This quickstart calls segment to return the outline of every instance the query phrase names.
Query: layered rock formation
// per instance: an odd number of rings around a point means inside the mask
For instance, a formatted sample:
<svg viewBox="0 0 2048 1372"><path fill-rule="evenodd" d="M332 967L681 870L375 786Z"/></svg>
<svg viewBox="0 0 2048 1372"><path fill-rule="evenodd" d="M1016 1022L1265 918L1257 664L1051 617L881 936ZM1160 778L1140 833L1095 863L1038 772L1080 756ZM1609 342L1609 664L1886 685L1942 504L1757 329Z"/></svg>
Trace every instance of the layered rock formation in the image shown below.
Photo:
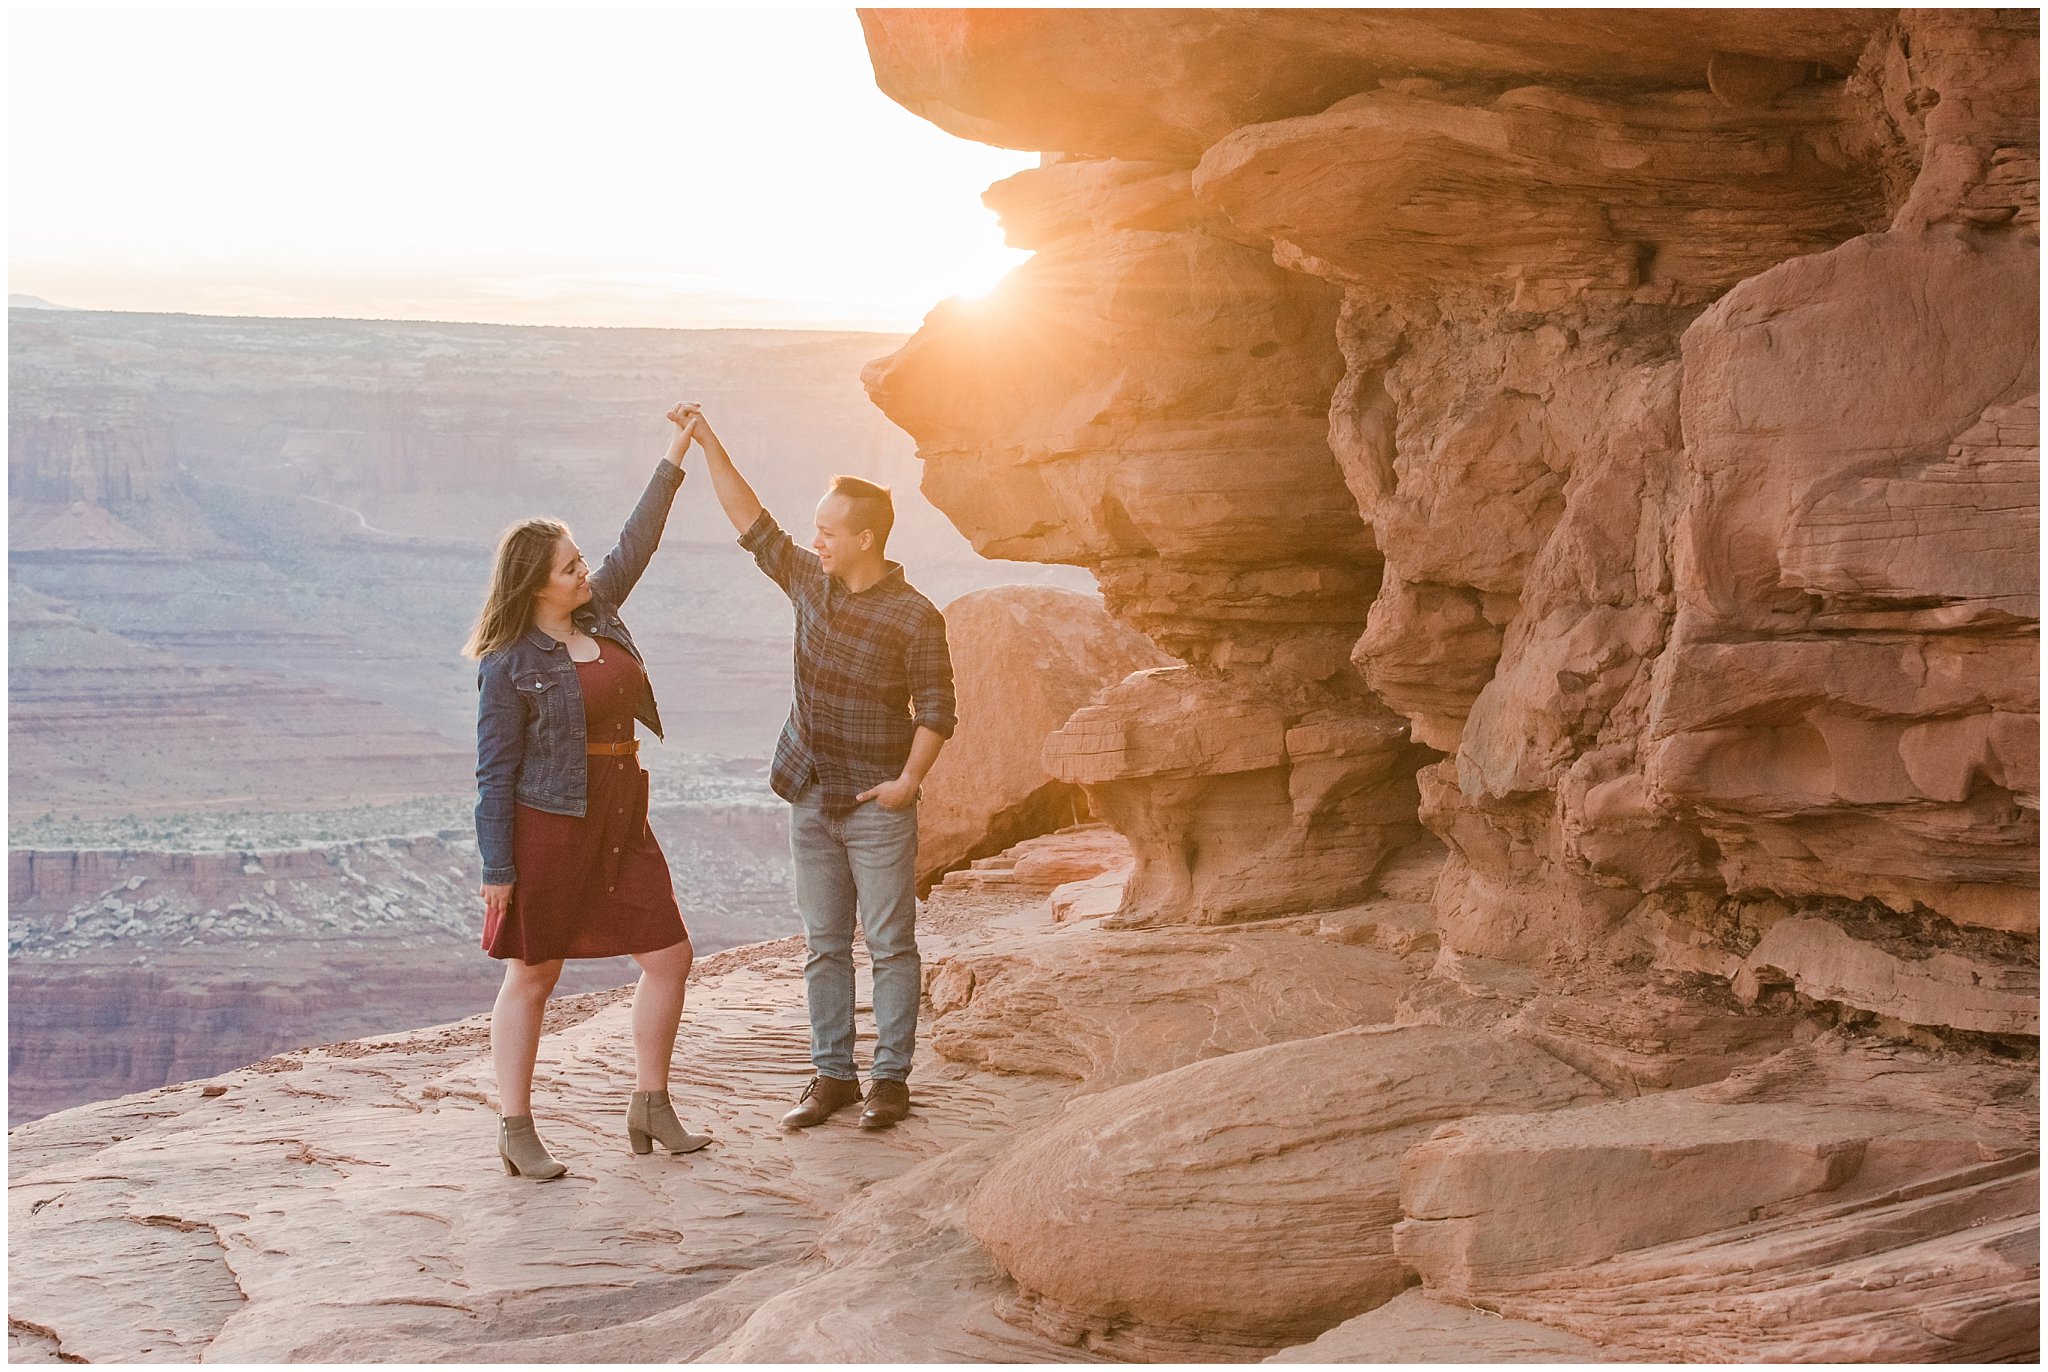
<svg viewBox="0 0 2048 1372"><path fill-rule="evenodd" d="M1136 670L1165 664L1169 659L1140 634L1112 620L1095 600L1072 591L1013 585L969 593L944 606L960 724L924 782L919 811L919 887L926 890L939 876L976 858L991 856L1019 841L1088 818L1088 805L1076 787L1050 777L1041 761L1045 740L1098 693Z"/></svg>
<svg viewBox="0 0 2048 1372"><path fill-rule="evenodd" d="M1133 677L1067 723L1046 754L1132 842L1138 862L1112 926L1222 925L1364 902L1421 822L1448 850L1427 901L1438 961L1395 1018L1524 1041L1626 1097L1712 1083L1825 1024L1986 1060L2038 1051L2038 33L2026 11L1357 12L871 12L863 18L882 88L955 134L1044 152L1044 165L988 192L1014 243L1039 250L987 303L950 302L866 378L875 401L918 439L929 494L984 551L1090 566L1112 610L1187 664ZM1135 1083L1127 1106L1091 1101L1071 1166L1057 1148L1000 1164L967 1214L1023 1293L1011 1313L1056 1336L1152 1354L1255 1348L1325 1317L1307 1275L1300 1310L1256 1312L1153 1279L1138 1251L1271 1249L1200 1212L1200 1196L1235 1214L1258 1169L1177 1137ZM1596 1258L1544 1251L1518 1219L1485 1232L1503 1262L1571 1268L1642 1250L1724 1271L1668 1216L1630 1231L1629 1169L1727 1121L1672 1101L1628 1109ZM1743 1112L1730 1157L1781 1148L1863 1160L1810 1193L1901 1184L1869 1161L1919 1117L1872 1122L1818 1076L1787 1092L1785 1114ZM1384 1287L1329 1298L1367 1307L1419 1278L1429 1299L1497 1304L1498 1280L1446 1276L1482 1239L1429 1226L1492 1202L1404 1189ZM1529 1304L1548 1334L1501 1346L1571 1350L1579 1336L1654 1356L1686 1348L1665 1331L1604 1329L1561 1296ZM1902 1297L1866 1305L1868 1349L1954 1356ZM1528 1223L1562 1203L1577 1164L1543 1143ZM1971 1175L1963 1141L1898 1146L1922 1177ZM1306 1072L1391 1093L1364 1046ZM1609 1127L1560 1097L1514 1137ZM1752 1291L1802 1283L1791 1221L1768 1260ZM1160 1182L1169 1237L1132 1183L1195 1155L1198 1175ZM2005 1192L1974 1220L2033 1229ZM1808 1332L1715 1355L1793 1356ZM1159 1083L1160 1101L1217 1098L1193 1079ZM1307 1116L1280 1135L1323 1140L1348 1128ZM2010 1335L1958 1313L1985 1349ZM1222 1062L1184 1069L1238 1090ZM1593 1045L1627 1023L1638 1046ZM1509 1168L1480 1187L1536 1180Z"/></svg>
<svg viewBox="0 0 2048 1372"><path fill-rule="evenodd" d="M1345 661L1380 578L1380 557L1327 447L1325 414L1341 363L1330 343L1336 300L1323 284L1284 271L1194 205L1183 170L1115 165L1105 177L1074 177L1061 165L1004 182L998 196L1019 206L1011 241L1040 248L989 305L948 302L904 350L866 373L876 403L919 438L927 491L986 555L1087 565L1096 571L1110 610L1188 665L1128 681L1072 721L1046 755L1054 776L1081 786L1138 847L1129 911L1135 919L1225 922L1308 902L1342 903L1368 891L1374 870L1416 831L1412 771L1421 757L1399 719L1362 689Z"/></svg>
<svg viewBox="0 0 2048 1372"><path fill-rule="evenodd" d="M1827 919L1852 939L1932 918L1983 979L2017 985L2036 931L2037 503L2035 28L2023 14L1803 11L1795 23L1728 12L1518 16L876 12L865 20L883 89L956 133L1047 151L1047 166L994 187L988 199L1033 257L988 304L949 303L867 379L876 401L919 439L929 493L984 550L1091 566L1115 612L1188 664L1131 679L1066 726L1047 755L1137 847L1127 920L1209 923L1355 901L1416 816L1451 848L1433 904L1451 948L1530 965L1670 956L1733 977L1774 918ZM1087 53L1066 72L1045 65L1053 50Z"/></svg>

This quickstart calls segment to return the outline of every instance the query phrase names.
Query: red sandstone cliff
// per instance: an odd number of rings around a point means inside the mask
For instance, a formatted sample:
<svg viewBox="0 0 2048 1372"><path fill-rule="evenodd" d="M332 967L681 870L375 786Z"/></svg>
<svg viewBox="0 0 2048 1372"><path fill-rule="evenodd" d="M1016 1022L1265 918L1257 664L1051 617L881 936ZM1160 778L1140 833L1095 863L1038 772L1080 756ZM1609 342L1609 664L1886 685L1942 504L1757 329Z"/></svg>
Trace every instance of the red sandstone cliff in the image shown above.
<svg viewBox="0 0 2048 1372"><path fill-rule="evenodd" d="M2038 1035L2038 36L2029 11L1569 12L870 11L863 19L883 89L949 131L1047 155L988 194L1015 242L1038 250L987 303L950 302L866 378L877 404L918 438L927 492L985 552L1090 566L1116 613L1188 664L1131 678L1055 735L1047 760L1133 841L1138 866L1111 926L1219 925L1346 906L1370 896L1420 823L1448 849L1427 901L1440 953L1397 1023L1486 1029L1500 1014L1424 1003L1497 982L1535 996L1545 1053L1629 1094L1723 1077L1793 1019L1984 1062L2035 1055ZM1633 1215L1631 1169L1715 1138L1714 1111L1669 1099L1584 1110L1583 1077L1556 1082L1507 1048L1530 1024L1459 1041L1468 1076L1436 1065L1449 1043L1371 1035L1199 1066L1098 1099L996 1167L975 1193L968 1224L1021 1289L1012 1314L1053 1337L1158 1354L1264 1347L1419 1282L1430 1300L1519 1308L1605 1344L1631 1342L1573 1271L1714 1228L1699 1215ZM1400 1159L1400 1197L1330 1199L1330 1262L1385 1225L1384 1270L1255 1300L1244 1285L1275 1244L1315 1247L1288 1205L1270 1235L1245 1214L1300 1185ZM1276 1128L1262 1086L1300 1081L1359 1096ZM1507 1111L1523 1123L1384 1137L1414 1078L1426 1121ZM1619 997L1658 1070L1600 1067ZM1819 1079L1783 1096L1824 1131L1855 1112ZM1583 1209L1602 1237L1582 1248L1537 1234L1546 1207ZM1182 1247L1218 1253L1213 1292L1163 1261ZM1332 1151L1318 1165L1259 1162L1297 1137ZM1733 1035L1754 1043L1707 1066L1676 1061ZM1214 1139L1217 1113L1251 1131L1242 1147ZM1567 1140L1627 1135L1590 1161Z"/></svg>
<svg viewBox="0 0 2048 1372"><path fill-rule="evenodd" d="M918 436L928 492L986 551L1093 567L1114 611L1191 664L1167 682L1136 681L1068 726L1052 757L1138 840L1131 912L1164 922L1216 920L1356 896L1405 815L1394 793L1420 785L1420 817L1453 851L1436 906L1462 950L1530 961L1645 955L1672 919L1711 926L1731 898L1880 903L1970 929L2033 934L2037 885L2034 30L2022 15L1844 12L1579 15L877 12L865 19L883 87L918 113L969 137L1048 150L1047 165L990 191L1015 240L1039 250L989 305L949 303L868 379L877 403ZM1202 834L1204 796L1235 791L1228 834ZM1285 853L1288 869L1238 881L1246 856Z"/></svg>

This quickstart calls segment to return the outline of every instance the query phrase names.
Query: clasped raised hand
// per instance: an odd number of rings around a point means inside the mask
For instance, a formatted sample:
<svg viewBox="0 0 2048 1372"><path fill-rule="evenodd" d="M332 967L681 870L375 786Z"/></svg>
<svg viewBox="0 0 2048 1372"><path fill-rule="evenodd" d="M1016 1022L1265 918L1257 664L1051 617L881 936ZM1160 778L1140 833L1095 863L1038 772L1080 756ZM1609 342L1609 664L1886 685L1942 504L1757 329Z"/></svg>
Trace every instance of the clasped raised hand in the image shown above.
<svg viewBox="0 0 2048 1372"><path fill-rule="evenodd" d="M692 442L697 441L702 423L700 406L692 401L673 406L666 416L677 428L666 455L667 460L680 467Z"/></svg>

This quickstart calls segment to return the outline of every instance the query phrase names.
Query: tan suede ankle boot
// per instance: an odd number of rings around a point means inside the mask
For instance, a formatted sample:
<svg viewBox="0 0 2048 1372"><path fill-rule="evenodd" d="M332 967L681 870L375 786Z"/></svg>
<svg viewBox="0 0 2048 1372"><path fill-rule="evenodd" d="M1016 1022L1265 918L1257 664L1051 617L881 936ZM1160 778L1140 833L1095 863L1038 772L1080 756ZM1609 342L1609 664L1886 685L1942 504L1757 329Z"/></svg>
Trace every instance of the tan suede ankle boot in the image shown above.
<svg viewBox="0 0 2048 1372"><path fill-rule="evenodd" d="M500 1156L506 1173L543 1181L560 1177L567 1172L566 1166L552 1156L537 1136L532 1116L500 1117L498 1139Z"/></svg>
<svg viewBox="0 0 2048 1372"><path fill-rule="evenodd" d="M672 1153L688 1153L703 1148L712 1141L711 1136L691 1133L681 1123L674 1111L667 1091L632 1092L627 1121L630 1145L635 1154L651 1153L653 1140L658 1140Z"/></svg>

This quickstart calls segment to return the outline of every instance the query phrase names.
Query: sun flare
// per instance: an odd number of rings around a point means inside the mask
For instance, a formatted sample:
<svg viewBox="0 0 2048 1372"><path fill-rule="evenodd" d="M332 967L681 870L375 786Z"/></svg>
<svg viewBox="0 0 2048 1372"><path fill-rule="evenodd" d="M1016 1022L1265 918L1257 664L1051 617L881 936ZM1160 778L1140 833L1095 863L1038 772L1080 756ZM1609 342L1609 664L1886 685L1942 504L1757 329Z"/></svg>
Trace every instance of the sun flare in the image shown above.
<svg viewBox="0 0 2048 1372"><path fill-rule="evenodd" d="M578 45L603 62L562 53L559 16L504 10L483 26L461 11L140 11L111 27L89 11L18 12L13 80L14 108L38 110L34 136L12 139L10 290L82 308L615 326L836 328L907 331L940 299L985 297L1026 253L1007 247L980 191L1038 159L947 135L881 94L853 11L638 10L585 12L577 20ZM503 79L507 71L545 75L545 85ZM281 67L277 52L320 55ZM378 99L361 99L365 77L375 77Z"/></svg>

